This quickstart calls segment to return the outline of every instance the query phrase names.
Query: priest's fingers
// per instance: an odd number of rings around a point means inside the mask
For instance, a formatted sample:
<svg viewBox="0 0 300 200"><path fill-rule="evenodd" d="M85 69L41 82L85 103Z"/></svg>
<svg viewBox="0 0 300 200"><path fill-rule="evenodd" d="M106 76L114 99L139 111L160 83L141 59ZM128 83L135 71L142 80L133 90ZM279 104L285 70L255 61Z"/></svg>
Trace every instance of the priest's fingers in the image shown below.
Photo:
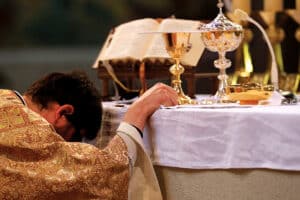
<svg viewBox="0 0 300 200"><path fill-rule="evenodd" d="M173 106L178 104L178 96L176 91L172 88L164 88L163 94L164 92L164 97L161 103L161 105L166 106Z"/></svg>

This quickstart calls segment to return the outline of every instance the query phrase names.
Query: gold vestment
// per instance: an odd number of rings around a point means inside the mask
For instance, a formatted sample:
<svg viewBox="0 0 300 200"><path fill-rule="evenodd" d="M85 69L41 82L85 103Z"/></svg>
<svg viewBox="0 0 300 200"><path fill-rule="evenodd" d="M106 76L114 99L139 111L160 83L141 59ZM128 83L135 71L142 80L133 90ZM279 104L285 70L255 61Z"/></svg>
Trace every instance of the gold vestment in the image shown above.
<svg viewBox="0 0 300 200"><path fill-rule="evenodd" d="M61 136L57 134L53 128L46 120L23 105L20 100L13 91L7 90L0 90L0 199L45 199L49 200L58 199L90 199L113 200L122 200L128 198L129 171L128 161L127 148L123 140L117 135L105 149L101 150L91 145L83 143L74 143L66 142Z"/></svg>

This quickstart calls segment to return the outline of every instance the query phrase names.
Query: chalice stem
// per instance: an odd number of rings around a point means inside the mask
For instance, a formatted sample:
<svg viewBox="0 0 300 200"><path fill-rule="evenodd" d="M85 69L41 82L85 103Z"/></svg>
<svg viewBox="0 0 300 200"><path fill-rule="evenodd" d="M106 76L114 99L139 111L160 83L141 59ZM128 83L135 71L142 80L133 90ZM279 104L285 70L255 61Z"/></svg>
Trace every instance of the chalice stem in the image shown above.
<svg viewBox="0 0 300 200"><path fill-rule="evenodd" d="M180 65L180 59L178 58L174 58L175 60L175 64L170 67L170 72L172 75L172 85L173 89L177 92L178 96L178 103L181 104L196 104L197 102L184 94L182 87L181 75L184 71L184 67Z"/></svg>
<svg viewBox="0 0 300 200"><path fill-rule="evenodd" d="M219 97L223 97L223 94L224 96L226 91L225 90L228 84L227 81L228 77L225 70L227 69L220 69L220 74L218 76L219 82L218 91L218 95Z"/></svg>
<svg viewBox="0 0 300 200"><path fill-rule="evenodd" d="M171 72L173 76L172 81L172 86L178 94L183 94L183 91L181 85L182 81L181 80L181 74L184 73L184 68L180 65L180 61L179 59L175 59L175 64L170 68L170 72Z"/></svg>
<svg viewBox="0 0 300 200"><path fill-rule="evenodd" d="M225 57L225 52L220 52L219 55L219 59L214 61L215 67L219 69L219 73L218 77L219 81L218 92L217 90L216 96L218 99L222 99L225 97L226 93L226 88L228 84L227 82L228 76L226 73L226 69L231 66L231 61Z"/></svg>

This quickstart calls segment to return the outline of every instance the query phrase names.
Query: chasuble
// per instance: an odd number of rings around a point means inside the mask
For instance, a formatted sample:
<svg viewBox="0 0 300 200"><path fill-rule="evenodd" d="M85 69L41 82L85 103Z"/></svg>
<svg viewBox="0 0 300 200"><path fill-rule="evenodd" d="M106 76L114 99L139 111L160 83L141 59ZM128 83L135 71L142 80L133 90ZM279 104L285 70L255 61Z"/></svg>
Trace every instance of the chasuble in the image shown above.
<svg viewBox="0 0 300 200"><path fill-rule="evenodd" d="M145 152L142 141L137 130L123 121L117 131L117 135L112 139L107 147L101 150L89 144L84 143L66 142L61 136L57 134L52 126L43 118L25 106L15 92L8 90L0 90L0 199L52 199L86 199L119 200L127 199L136 200L158 200L162 199L160 189L149 157ZM134 143L136 151L135 159L135 163L131 163L128 153L128 139ZM129 169L129 162L132 168L130 176Z"/></svg>
<svg viewBox="0 0 300 200"><path fill-rule="evenodd" d="M0 199L103 199L120 200L128 198L129 171L128 164L127 147L121 137L117 136L111 141L107 148L101 150L91 145L83 143L73 143L67 142L59 135L55 131L51 125L44 119L23 105L21 101L13 91L5 90L0 90Z"/></svg>

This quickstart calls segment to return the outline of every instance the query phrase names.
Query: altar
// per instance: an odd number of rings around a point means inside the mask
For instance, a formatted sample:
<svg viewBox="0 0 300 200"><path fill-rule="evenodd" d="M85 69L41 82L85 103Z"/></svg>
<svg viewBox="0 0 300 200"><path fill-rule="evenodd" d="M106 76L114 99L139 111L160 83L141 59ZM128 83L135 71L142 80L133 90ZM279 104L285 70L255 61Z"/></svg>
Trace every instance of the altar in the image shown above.
<svg viewBox="0 0 300 200"><path fill-rule="evenodd" d="M149 120L144 132L144 141L147 151L153 162L162 191L165 200L190 199L212 199L216 200L249 199L298 199L300 195L298 189L300 185L300 128L299 124L300 114L300 104L296 105L264 106L206 106L166 108L159 109ZM129 105L112 102L103 102L103 108L104 112L102 129L98 138L98 145L103 147L109 141L127 109Z"/></svg>
<svg viewBox="0 0 300 200"><path fill-rule="evenodd" d="M194 41L202 41L201 48L192 58L197 58L188 66L196 66L202 54L204 48L212 52L218 53L218 59L213 62L215 67L219 70L218 77L219 83L215 97L221 102L228 101L228 77L225 70L231 66L231 60L226 58L226 53L237 50L235 66L239 66L239 56L244 58L241 70L237 70L240 74L233 79L231 84L239 83L238 79L243 77L248 87L244 86L232 92L244 93L238 96L245 98L230 101L249 102L264 100L269 98L250 99L246 91L255 91L255 97L259 93L267 96L272 91L279 89L297 92L298 83L292 88L284 88L278 79L284 70L279 71L274 51L272 45L278 44L279 40L270 41L263 27L250 17L250 13L239 10L235 11L236 22L227 19L222 10L225 3L219 0L217 5L219 12L214 20L206 24L197 24L197 30L194 25L187 29L177 29L183 25L174 26L174 30L162 28L162 22L155 31L159 31L161 40L151 39L161 45L160 50L166 50L168 56L176 63L170 67L172 86L179 96L178 101L180 106L161 108L152 115L145 126L143 141L147 152L152 161L165 200L242 200L246 199L265 200L281 200L285 199L294 200L299 199L300 175L300 104L294 105L269 104L259 105L219 104L191 105L195 103L194 98L194 74L192 71L188 90L188 94L191 98L183 94L181 76L184 77L184 66L181 66L184 57L196 49L192 37L199 34ZM252 37L247 37L243 27L236 21L240 20L253 23L261 32L267 44L271 57L271 63L266 72L263 80L255 80L251 57L248 48ZM96 144L102 149L113 136L129 105L125 102L103 102L103 124ZM259 13L265 22L273 18L277 9L272 1L271 15L264 13ZM110 53L100 53L100 61L112 61ZM272 83L272 90L261 89ZM162 21L176 22L176 19L167 19ZM129 82L132 81L132 77L125 75ZM114 41L108 40L110 48ZM162 57L162 53L155 57ZM140 73L142 78L146 74ZM269 29L273 34L276 31ZM272 23L266 23L271 27ZM251 81L255 84L247 84ZM249 1L243 3L248 5ZM281 55L277 52L276 56Z"/></svg>

